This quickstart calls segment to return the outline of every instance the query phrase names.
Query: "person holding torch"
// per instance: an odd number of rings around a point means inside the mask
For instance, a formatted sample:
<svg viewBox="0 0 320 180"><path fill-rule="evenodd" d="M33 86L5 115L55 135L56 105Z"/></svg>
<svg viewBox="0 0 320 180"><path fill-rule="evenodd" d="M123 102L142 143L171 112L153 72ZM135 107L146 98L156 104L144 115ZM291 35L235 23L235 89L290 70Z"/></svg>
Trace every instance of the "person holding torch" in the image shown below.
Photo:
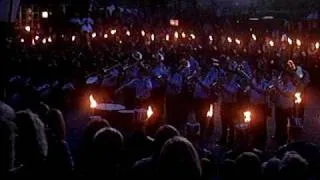
<svg viewBox="0 0 320 180"><path fill-rule="evenodd" d="M249 91L250 106L251 106L255 114L255 120L253 124L252 123L253 128L251 129L253 136L253 144L256 148L260 149L264 149L265 143L267 138L267 134L266 113L266 92L268 88L269 84L269 83L263 75L263 72L259 71L254 71L254 75L251 83L251 87Z"/></svg>
<svg viewBox="0 0 320 180"><path fill-rule="evenodd" d="M289 72L285 71L284 71L281 79L277 82L275 86L276 90L275 114L276 130L275 134L275 138L279 146L283 145L287 143L288 137L287 128L288 120L291 120L292 116L292 109L294 105L294 95L296 91L296 87L294 85L291 77Z"/></svg>

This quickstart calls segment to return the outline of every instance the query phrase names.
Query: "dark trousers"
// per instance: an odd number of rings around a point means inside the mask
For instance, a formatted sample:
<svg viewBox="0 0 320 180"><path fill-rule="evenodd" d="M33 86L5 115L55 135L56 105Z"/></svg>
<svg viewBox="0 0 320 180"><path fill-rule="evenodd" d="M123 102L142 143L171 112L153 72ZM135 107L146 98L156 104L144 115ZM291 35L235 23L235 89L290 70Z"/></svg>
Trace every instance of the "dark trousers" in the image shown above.
<svg viewBox="0 0 320 180"><path fill-rule="evenodd" d="M154 115L157 122L159 122L163 119L161 119L164 112L164 89L162 88L156 88L152 90L151 96L151 100L150 101L153 108L154 106L154 111L155 115Z"/></svg>
<svg viewBox="0 0 320 180"><path fill-rule="evenodd" d="M279 146L286 144L288 139L288 134L287 129L288 119L292 118L291 117L292 112L292 108L284 108L276 107L275 110L275 116L276 128L275 137L277 142Z"/></svg>
<svg viewBox="0 0 320 180"><path fill-rule="evenodd" d="M208 118L207 115L207 113L210 107L210 100L208 99L195 99L193 104L194 106L194 110L197 121L200 123L200 130L201 138L204 139L205 139L211 135L212 135L213 125L213 116L212 118Z"/></svg>
<svg viewBox="0 0 320 180"><path fill-rule="evenodd" d="M267 138L267 133L266 114L266 105L264 104L254 104L252 105L253 113L253 117L251 125L252 141L253 139L253 146L259 149L264 149L266 140Z"/></svg>
<svg viewBox="0 0 320 180"><path fill-rule="evenodd" d="M182 130L187 119L187 117L189 113L187 110L185 110L184 102L182 96L178 95L171 96L171 95L166 97L166 116L167 114L166 120L168 124L172 125L177 128L177 129Z"/></svg>
<svg viewBox="0 0 320 180"><path fill-rule="evenodd" d="M221 115L222 135L220 141L220 143L224 144L227 143L227 138L229 144L233 144L234 140L234 121L236 117L237 112L236 109L236 103L222 103L221 106ZM229 128L229 132L228 130Z"/></svg>

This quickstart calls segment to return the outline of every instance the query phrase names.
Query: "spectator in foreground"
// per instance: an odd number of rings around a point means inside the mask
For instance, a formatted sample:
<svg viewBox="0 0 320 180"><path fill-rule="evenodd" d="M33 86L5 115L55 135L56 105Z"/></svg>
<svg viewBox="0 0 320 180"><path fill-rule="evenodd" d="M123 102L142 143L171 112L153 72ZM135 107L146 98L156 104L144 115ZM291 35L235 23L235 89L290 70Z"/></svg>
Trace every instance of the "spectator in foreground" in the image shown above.
<svg viewBox="0 0 320 180"><path fill-rule="evenodd" d="M37 115L33 114L31 111L27 110L25 111L21 111L17 113L16 118L16 124L18 128L18 136L16 149L18 162L23 165L22 171L20 171L18 176L22 175L22 178L26 177L33 178L31 177L38 178L44 177L43 176L45 162L46 156L47 158L48 146L45 131L44 125Z"/></svg>
<svg viewBox="0 0 320 180"><path fill-rule="evenodd" d="M255 154L251 152L244 152L236 158L236 177L240 179L253 180L257 180L261 179L261 162L258 156Z"/></svg>
<svg viewBox="0 0 320 180"><path fill-rule="evenodd" d="M220 166L219 176L221 180L231 180L235 179L236 175L235 177L236 167L236 162L230 159L225 159Z"/></svg>
<svg viewBox="0 0 320 180"><path fill-rule="evenodd" d="M285 180L307 180L308 178L308 165L307 161L294 151L290 151L288 152L287 152L281 161L280 175L280 179Z"/></svg>
<svg viewBox="0 0 320 180"><path fill-rule="evenodd" d="M0 178L8 178L10 173L14 168L15 158L15 146L16 132L16 128L14 123L5 119L2 117L0 117L0 167Z"/></svg>
<svg viewBox="0 0 320 180"><path fill-rule="evenodd" d="M7 120L11 121L15 119L15 112L10 106L6 104L1 101L0 102L0 117L2 117Z"/></svg>
<svg viewBox="0 0 320 180"><path fill-rule="evenodd" d="M77 167L77 171L82 175L87 176L90 170L91 166L93 162L93 143L94 135L101 129L106 127L110 127L110 125L108 121L102 118L98 117L92 117L84 131L81 144L80 147L80 151L78 155L77 156L77 164L76 162Z"/></svg>
<svg viewBox="0 0 320 180"><path fill-rule="evenodd" d="M60 110L57 109L53 109L48 112L47 119L48 129L47 134L48 142L48 146L47 169L50 176L51 177L69 177L72 173L74 166L71 154L68 143L65 141L66 131L65 123L64 118Z"/></svg>
<svg viewBox="0 0 320 180"><path fill-rule="evenodd" d="M197 180L201 179L201 169L200 160L197 152L191 142L185 138L177 136L168 140L164 145L160 153L159 160L157 167L156 177L160 180L167 179L174 179L193 180Z"/></svg>
<svg viewBox="0 0 320 180"><path fill-rule="evenodd" d="M269 160L268 161L263 163L262 166L262 180L278 180L279 178L279 173L281 162L280 160L276 158L273 158Z"/></svg>
<svg viewBox="0 0 320 180"><path fill-rule="evenodd" d="M170 125L163 125L156 131L154 143L154 153L150 157L144 158L136 162L133 167L132 172L134 179L138 179L143 180L151 179L154 177L155 169L160 153L162 147L167 140L176 136L179 136L180 134L176 128Z"/></svg>
<svg viewBox="0 0 320 180"><path fill-rule="evenodd" d="M124 141L123 136L119 131L111 127L107 127L100 130L95 134L93 142L93 150L94 160L92 166L92 170L90 178L95 177L99 178L108 175L108 179L118 179L119 177L121 158L123 150L124 145Z"/></svg>

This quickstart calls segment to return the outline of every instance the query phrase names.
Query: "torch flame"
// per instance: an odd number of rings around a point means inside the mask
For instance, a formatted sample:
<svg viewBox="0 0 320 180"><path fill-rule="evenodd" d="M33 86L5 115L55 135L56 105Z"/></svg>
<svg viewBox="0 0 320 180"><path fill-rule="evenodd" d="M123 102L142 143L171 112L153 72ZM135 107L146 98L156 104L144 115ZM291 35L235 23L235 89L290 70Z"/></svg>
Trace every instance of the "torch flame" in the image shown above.
<svg viewBox="0 0 320 180"><path fill-rule="evenodd" d="M144 38L145 34L145 31L143 30L142 29L141 34Z"/></svg>
<svg viewBox="0 0 320 180"><path fill-rule="evenodd" d="M149 119L153 114L154 113L151 106L148 106L147 113L147 118Z"/></svg>
<svg viewBox="0 0 320 180"><path fill-rule="evenodd" d="M43 38L42 43L45 44L46 44L47 41L46 38Z"/></svg>
<svg viewBox="0 0 320 180"><path fill-rule="evenodd" d="M274 45L274 41L270 40L269 43L269 44L272 48Z"/></svg>
<svg viewBox="0 0 320 180"><path fill-rule="evenodd" d="M244 121L245 123L249 123L251 120L251 112L250 111L246 111L243 113L244 117Z"/></svg>
<svg viewBox="0 0 320 180"><path fill-rule="evenodd" d="M176 30L174 34L175 39L178 39L179 38L179 34Z"/></svg>
<svg viewBox="0 0 320 180"><path fill-rule="evenodd" d="M252 38L255 42L257 39L257 38L255 34L252 34Z"/></svg>
<svg viewBox="0 0 320 180"><path fill-rule="evenodd" d="M107 39L108 38L108 34L104 34L104 38Z"/></svg>
<svg viewBox="0 0 320 180"><path fill-rule="evenodd" d="M211 34L209 37L210 42L211 41L213 41L213 38Z"/></svg>
<svg viewBox="0 0 320 180"><path fill-rule="evenodd" d="M95 38L96 37L96 33L94 31L92 34L92 38Z"/></svg>
<svg viewBox="0 0 320 180"><path fill-rule="evenodd" d="M210 104L210 107L207 113L207 117L210 118L214 117L213 116L213 104Z"/></svg>
<svg viewBox="0 0 320 180"><path fill-rule="evenodd" d="M184 37L185 39L186 35L183 31L181 35L183 39Z"/></svg>
<svg viewBox="0 0 320 180"><path fill-rule="evenodd" d="M97 107L97 103L92 94L89 96L90 106L90 108L96 108Z"/></svg>
<svg viewBox="0 0 320 180"><path fill-rule="evenodd" d="M229 37L227 39L229 43L232 43L232 39L233 38Z"/></svg>
<svg viewBox="0 0 320 180"><path fill-rule="evenodd" d="M193 34L190 34L191 38L194 39L197 37Z"/></svg>
<svg viewBox="0 0 320 180"><path fill-rule="evenodd" d="M130 36L131 34L129 30L127 30L126 33L127 36Z"/></svg>
<svg viewBox="0 0 320 180"><path fill-rule="evenodd" d="M301 46L301 42L298 38L296 41L297 46Z"/></svg>
<svg viewBox="0 0 320 180"><path fill-rule="evenodd" d="M166 41L169 41L169 35L167 33L166 37Z"/></svg>
<svg viewBox="0 0 320 180"><path fill-rule="evenodd" d="M315 48L318 49L320 48L320 43L318 41L315 45Z"/></svg>
<svg viewBox="0 0 320 180"><path fill-rule="evenodd" d="M288 41L289 45L292 45L293 42L291 38L288 37Z"/></svg>
<svg viewBox="0 0 320 180"><path fill-rule="evenodd" d="M21 43L24 43L24 39L22 37L20 40Z"/></svg>
<svg viewBox="0 0 320 180"><path fill-rule="evenodd" d="M31 31L31 27L29 26L25 26L25 31L30 32Z"/></svg>
<svg viewBox="0 0 320 180"><path fill-rule="evenodd" d="M241 43L242 42L238 39L235 39L236 44L240 45Z"/></svg>
<svg viewBox="0 0 320 180"><path fill-rule="evenodd" d="M154 41L155 39L155 35L153 34L151 34L151 40Z"/></svg>
<svg viewBox="0 0 320 180"><path fill-rule="evenodd" d="M75 37L76 38L73 34L72 39L72 41L75 41Z"/></svg>
<svg viewBox="0 0 320 180"><path fill-rule="evenodd" d="M35 36L35 40L39 40L40 37L37 35Z"/></svg>
<svg viewBox="0 0 320 180"><path fill-rule="evenodd" d="M49 35L48 40L48 42L51 43L52 41L52 39Z"/></svg>
<svg viewBox="0 0 320 180"><path fill-rule="evenodd" d="M300 92L296 92L294 96L295 96L295 104L300 104L302 102L301 93Z"/></svg>
<svg viewBox="0 0 320 180"><path fill-rule="evenodd" d="M113 35L116 34L117 30L116 32L116 29L114 29L109 32Z"/></svg>
<svg viewBox="0 0 320 180"><path fill-rule="evenodd" d="M33 38L32 40L32 44L34 47L35 43L35 40Z"/></svg>

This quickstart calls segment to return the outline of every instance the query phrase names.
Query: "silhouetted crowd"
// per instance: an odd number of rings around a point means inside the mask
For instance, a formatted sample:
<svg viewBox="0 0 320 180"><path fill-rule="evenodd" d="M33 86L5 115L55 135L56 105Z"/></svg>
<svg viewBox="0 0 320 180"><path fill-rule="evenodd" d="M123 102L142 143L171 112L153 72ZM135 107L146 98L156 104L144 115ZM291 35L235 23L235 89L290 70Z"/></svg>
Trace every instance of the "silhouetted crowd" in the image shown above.
<svg viewBox="0 0 320 180"><path fill-rule="evenodd" d="M152 137L146 136L143 131L137 131L127 137L111 125L107 120L97 117L88 117L88 124L84 129L80 148L72 154L66 139L66 123L63 115L60 110L51 108L42 102L34 111L28 110L16 112L9 106L1 102L0 107L0 135L0 166L1 178L16 179L37 179L44 178L49 179L66 178L89 179L103 178L108 179L174 179L207 180L219 179L223 180L242 179L258 180L259 179L268 180L272 179L299 180L315 179L319 178L319 168L320 156L318 147L311 144L299 142L286 145L274 152L262 151L256 149L236 148L231 149L215 148L211 150L198 148L196 144L182 136L177 129L169 125L162 125Z"/></svg>

